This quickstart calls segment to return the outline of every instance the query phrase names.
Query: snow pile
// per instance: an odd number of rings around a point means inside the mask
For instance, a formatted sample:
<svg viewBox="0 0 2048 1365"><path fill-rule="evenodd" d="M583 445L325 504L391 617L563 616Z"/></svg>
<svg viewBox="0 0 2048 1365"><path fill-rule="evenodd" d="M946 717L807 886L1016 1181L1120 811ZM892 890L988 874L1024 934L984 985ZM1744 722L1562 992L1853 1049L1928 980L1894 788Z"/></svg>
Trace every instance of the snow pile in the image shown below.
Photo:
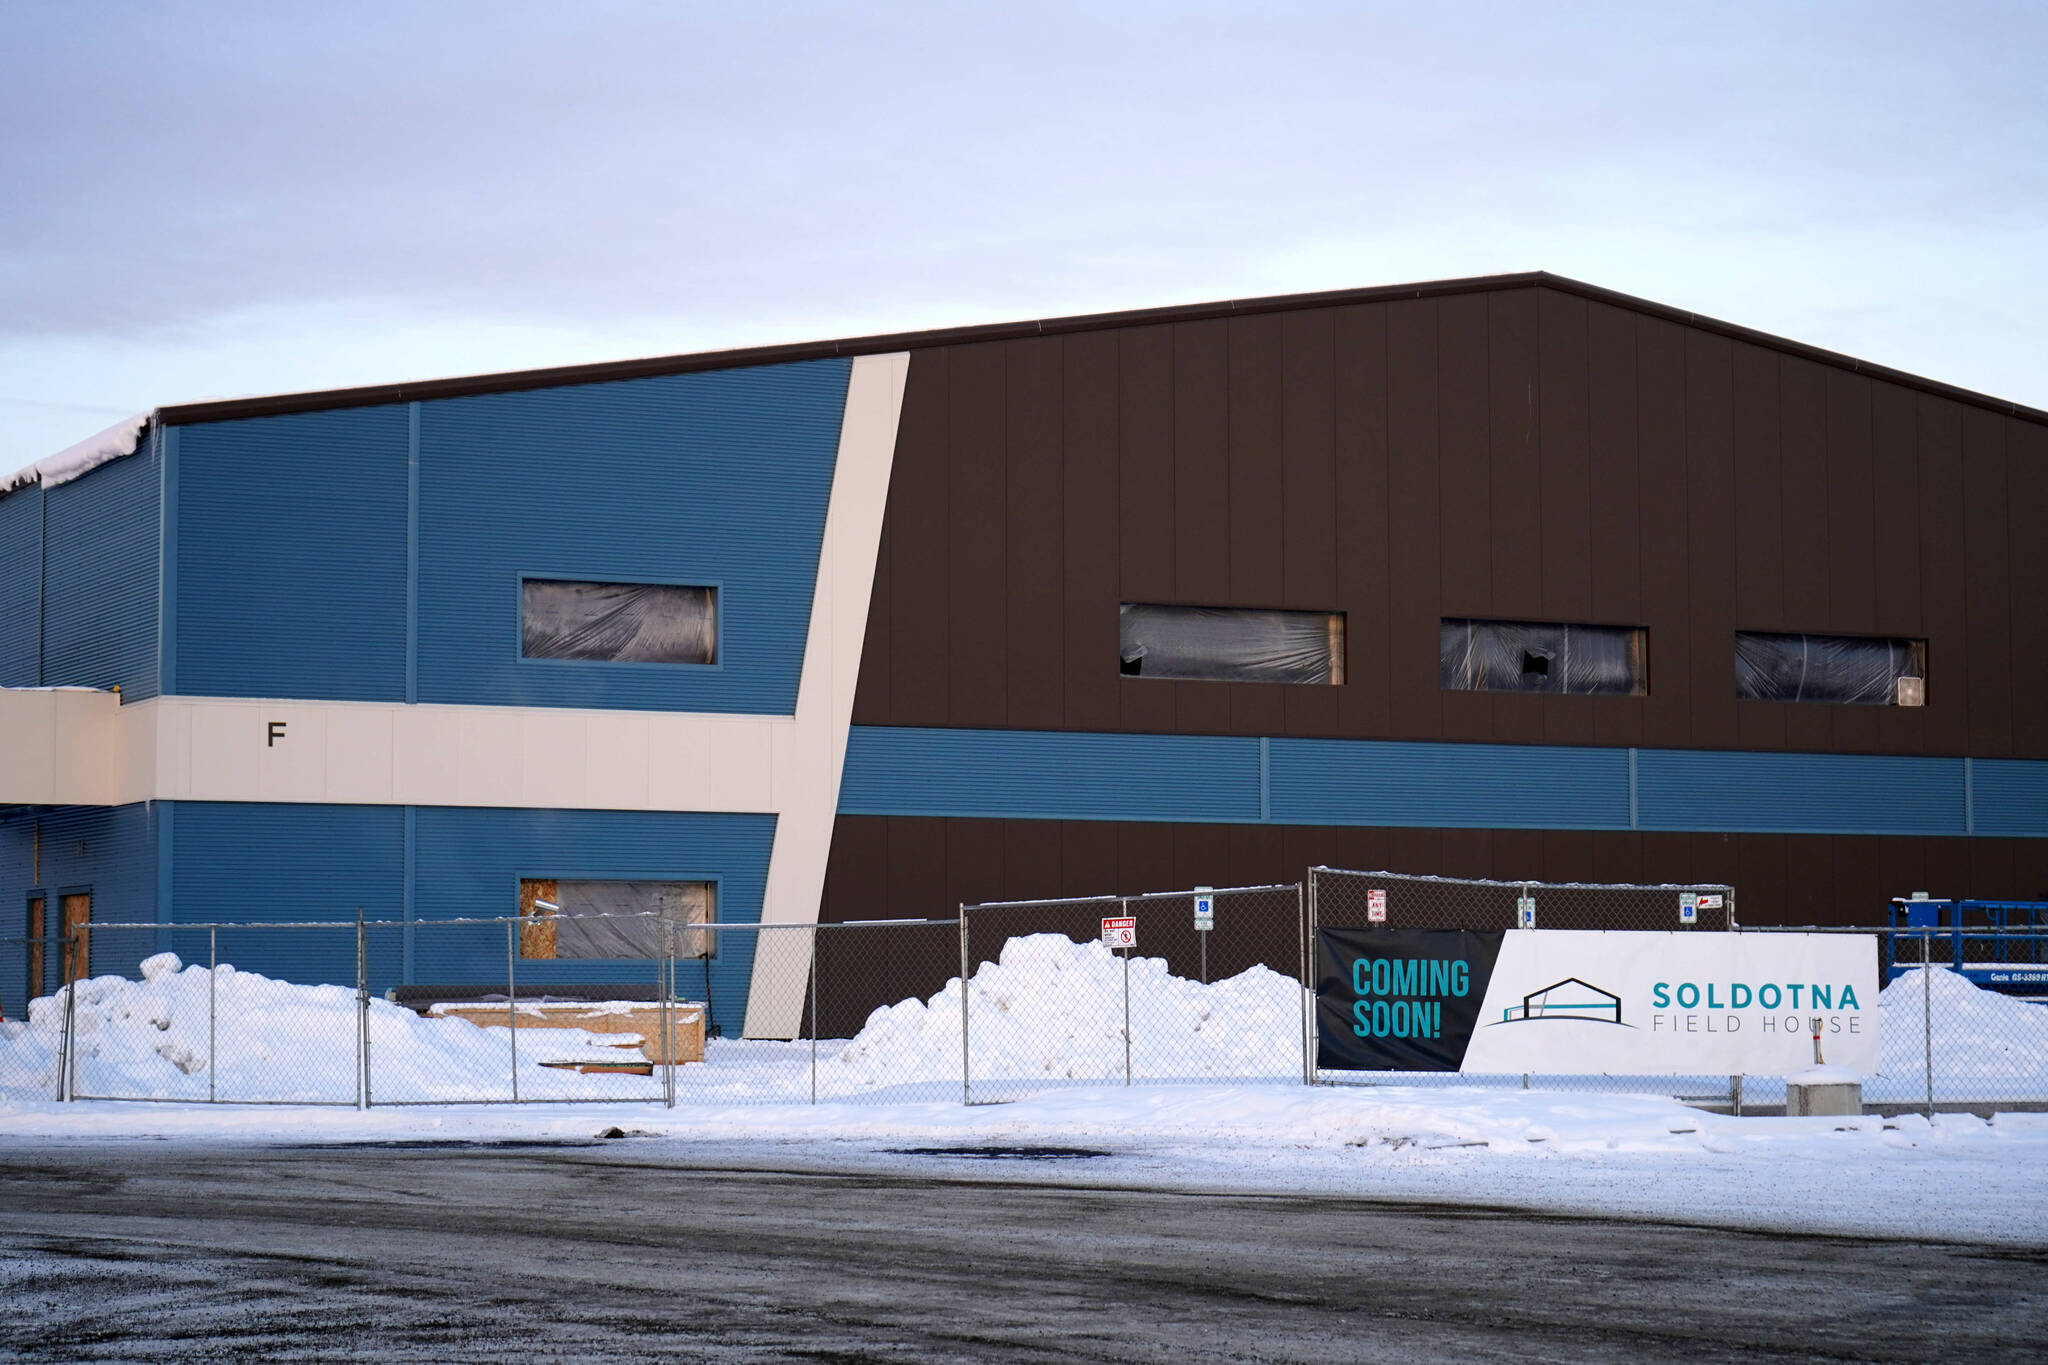
<svg viewBox="0 0 2048 1365"><path fill-rule="evenodd" d="M1919 1098L1925 1095L1927 1056L1923 1019L1931 1020L1932 1060L1937 1098L2037 1098L2048 1081L2048 1007L1983 989L1949 968L1911 969L1882 990L1879 997L1881 1074L1889 1084L1885 1091L1899 1090L1902 1098Z"/></svg>
<svg viewBox="0 0 2048 1365"><path fill-rule="evenodd" d="M358 1001L353 987L282 982L231 967L184 966L175 954L161 953L141 963L142 981L106 975L77 983L75 1091L81 1096L160 1100L204 1100L355 1104L358 1084ZM510 1100L512 1079L511 1029L478 1027L460 1019L428 1019L380 999L370 1000L367 1019L375 1100ZM613 1047L621 1036L555 1028L521 1031L518 1064L520 1094L537 1098L632 1097L660 1081L628 1076L587 1076L540 1065L549 1061L639 1061L638 1049ZM56 1094L68 987L31 1003L28 1022L0 1026L0 1091L44 1097Z"/></svg>
<svg viewBox="0 0 2048 1365"><path fill-rule="evenodd" d="M33 483L53 487L77 478L106 463L135 453L148 423L148 414L141 414L127 419L85 440L0 478L0 497Z"/></svg>
<svg viewBox="0 0 2048 1365"><path fill-rule="evenodd" d="M1125 1073L1125 963L1099 941L1080 943L1050 932L1008 939L997 961L981 965L967 985L973 1081L1122 1081ZM1209 986L1172 975L1163 959L1136 957L1129 959L1130 1069L1134 1081L1298 1077L1304 992L1293 979L1260 966ZM928 1001L912 999L874 1011L859 1034L820 1068L820 1091L960 1078L961 981L956 977Z"/></svg>

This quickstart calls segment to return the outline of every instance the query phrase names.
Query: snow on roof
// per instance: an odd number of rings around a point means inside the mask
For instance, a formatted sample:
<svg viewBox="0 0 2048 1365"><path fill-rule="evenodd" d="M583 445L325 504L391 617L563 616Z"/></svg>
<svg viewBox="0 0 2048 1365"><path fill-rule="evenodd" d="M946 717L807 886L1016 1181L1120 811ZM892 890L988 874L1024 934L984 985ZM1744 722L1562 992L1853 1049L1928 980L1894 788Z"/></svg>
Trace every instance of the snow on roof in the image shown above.
<svg viewBox="0 0 2048 1365"><path fill-rule="evenodd" d="M128 418L62 451L0 477L0 497L29 485L39 483L48 488L73 480L108 462L134 454L150 421L150 414L145 413Z"/></svg>

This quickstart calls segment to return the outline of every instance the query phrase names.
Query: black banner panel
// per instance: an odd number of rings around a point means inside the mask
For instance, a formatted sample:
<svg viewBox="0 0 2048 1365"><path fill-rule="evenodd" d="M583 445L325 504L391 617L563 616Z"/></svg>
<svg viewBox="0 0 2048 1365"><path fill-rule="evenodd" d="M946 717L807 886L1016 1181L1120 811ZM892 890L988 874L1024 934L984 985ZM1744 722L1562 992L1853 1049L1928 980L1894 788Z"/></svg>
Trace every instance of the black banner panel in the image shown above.
<svg viewBox="0 0 2048 1365"><path fill-rule="evenodd" d="M1400 929L1323 929L1316 933L1317 1067L1325 1070L1459 1071L1505 936L1502 932Z"/></svg>

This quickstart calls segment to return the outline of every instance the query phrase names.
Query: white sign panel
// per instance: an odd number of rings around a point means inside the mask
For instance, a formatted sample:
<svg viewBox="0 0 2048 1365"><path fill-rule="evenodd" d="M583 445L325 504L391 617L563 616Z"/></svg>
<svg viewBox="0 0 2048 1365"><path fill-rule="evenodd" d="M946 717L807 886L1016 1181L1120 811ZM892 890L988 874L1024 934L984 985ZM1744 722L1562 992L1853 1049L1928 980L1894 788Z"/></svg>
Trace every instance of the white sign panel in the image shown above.
<svg viewBox="0 0 2048 1365"><path fill-rule="evenodd" d="M1101 940L1112 949L1134 949L1137 944L1135 917L1115 917L1101 919Z"/></svg>
<svg viewBox="0 0 2048 1365"><path fill-rule="evenodd" d="M1384 923L1387 918L1387 892L1383 889L1370 889L1368 893L1368 921L1374 923Z"/></svg>
<svg viewBox="0 0 2048 1365"><path fill-rule="evenodd" d="M1194 928L1198 931L1213 931L1214 915L1214 896L1209 888L1198 888L1193 900Z"/></svg>
<svg viewBox="0 0 2048 1365"><path fill-rule="evenodd" d="M1819 1017L1825 1061L1872 1075L1878 1069L1876 939L1860 935L1565 931L1506 931L1460 1070L1468 1074L1505 1073L1688 1075L1781 1075L1813 1064L1810 1020Z"/></svg>

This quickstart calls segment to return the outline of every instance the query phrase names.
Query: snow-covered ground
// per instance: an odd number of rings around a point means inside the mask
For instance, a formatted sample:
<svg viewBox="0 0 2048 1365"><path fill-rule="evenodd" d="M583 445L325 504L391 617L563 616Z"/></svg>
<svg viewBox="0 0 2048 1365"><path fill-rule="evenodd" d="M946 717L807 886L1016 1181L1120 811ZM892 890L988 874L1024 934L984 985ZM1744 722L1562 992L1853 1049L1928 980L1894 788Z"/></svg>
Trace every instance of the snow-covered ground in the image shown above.
<svg viewBox="0 0 2048 1365"><path fill-rule="evenodd" d="M2048 1243L2048 1115L1792 1119L1712 1116L1660 1093L1569 1093L1388 1076L1384 1084L1308 1087L1298 1084L1301 994L1289 979L1261 969L1209 986L1170 977L1158 960L1132 960L1133 1072L1179 1083L1123 1087L1122 963L1097 946L1051 936L1018 939L970 981L977 1095L1015 1101L969 1107L959 1103L959 981L932 998L877 1010L856 1039L819 1042L814 1093L811 1044L712 1040L706 1063L677 1069L675 1109L659 1104L661 1077L582 1076L542 1062L620 1058L613 1039L572 1030L521 1030L518 1073L525 1106L483 1103L510 1097L511 1033L370 1002L369 1039L374 1100L411 1106L356 1109L355 993L152 958L139 981L100 977L78 988L79 1091L161 1101L133 1104L52 1102L63 999L36 1001L29 1022L0 1025L0 1137L19 1139L181 1139L210 1142L582 1140L616 1127L678 1160L808 1167L918 1166L1018 1178L1210 1189L1306 1191L1488 1203L1768 1227ZM1991 995L1942 970L1898 981L1882 995L1883 1077L1867 1093L1923 1095L1922 989L1932 987L1937 1094L2039 1094L2048 1066L2048 1010ZM898 1148L991 1145L1087 1146L1110 1154L1094 1159L1010 1164L902 1153ZM216 1099L283 1101L264 1106L204 1103L210 1082Z"/></svg>
<svg viewBox="0 0 2048 1365"><path fill-rule="evenodd" d="M617 1127L633 1137L630 1149L652 1163L842 1170L909 1168L976 1178L1200 1190L1338 1194L1671 1219L1702 1224L2048 1245L2048 1115L1869 1118L1733 1118L1711 1115L1656 1096L1591 1096L1459 1088L1230 1086L1067 1088L1015 1103L970 1107L952 1104L509 1106L354 1110L178 1105L71 1105L21 1100L0 1106L0 1137L16 1140L188 1140L223 1146L251 1142L542 1142L589 1139ZM987 1145L1081 1146L1111 1153L1102 1159L1016 1162L903 1154L900 1149Z"/></svg>

